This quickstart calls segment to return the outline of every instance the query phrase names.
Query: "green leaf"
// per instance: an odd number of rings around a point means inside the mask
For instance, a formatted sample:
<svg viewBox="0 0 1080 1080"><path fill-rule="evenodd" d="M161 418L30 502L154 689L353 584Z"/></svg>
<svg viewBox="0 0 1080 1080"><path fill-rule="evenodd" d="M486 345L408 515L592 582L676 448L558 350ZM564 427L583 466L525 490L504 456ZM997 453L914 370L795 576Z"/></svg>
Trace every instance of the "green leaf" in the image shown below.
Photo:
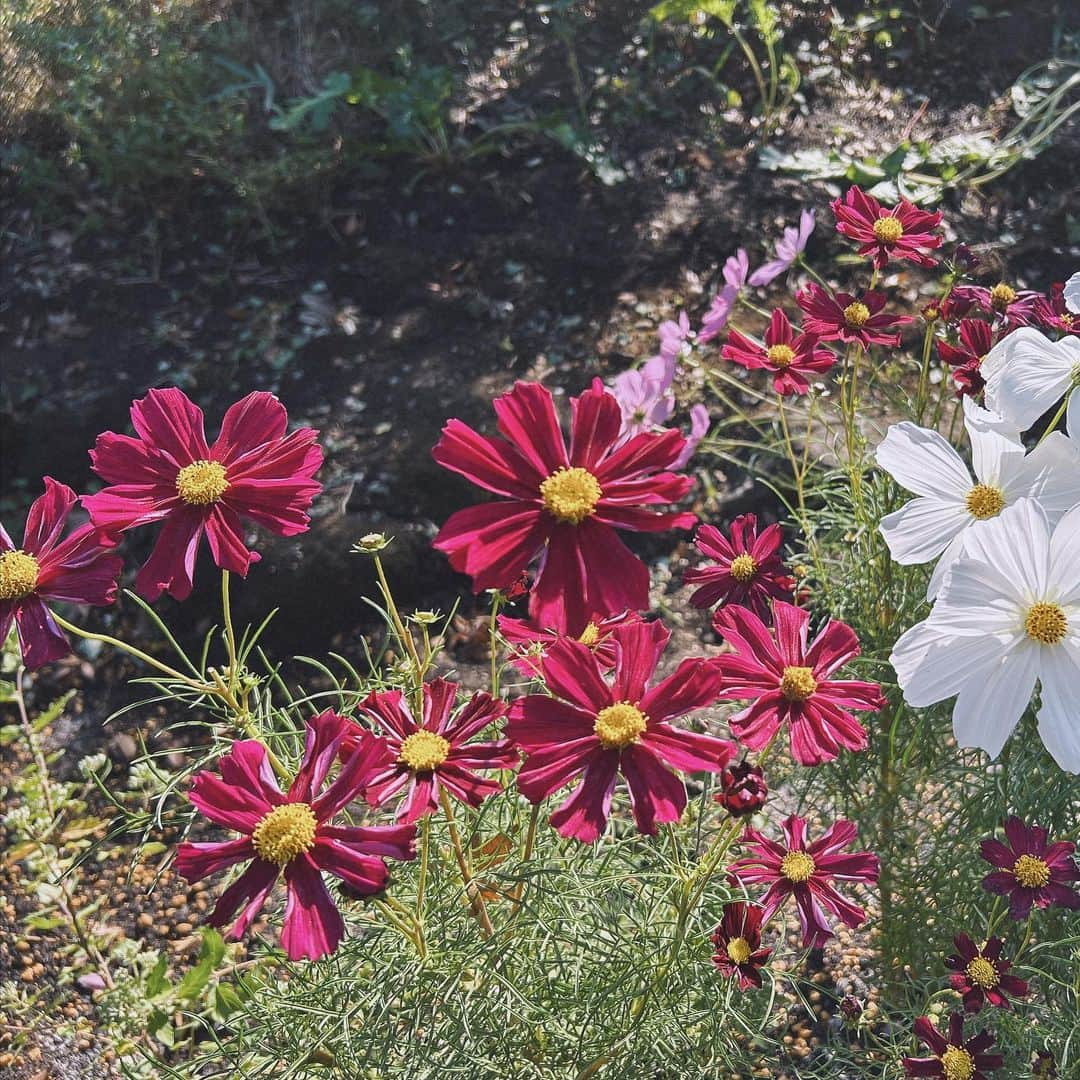
<svg viewBox="0 0 1080 1080"><path fill-rule="evenodd" d="M195 965L187 974L179 985L177 992L180 997L189 1001L197 998L207 984L211 975L225 955L226 947L223 939L217 931L207 927L203 932L203 940L198 959Z"/></svg>
<svg viewBox="0 0 1080 1080"><path fill-rule="evenodd" d="M167 972L167 956L162 954L155 965L146 978L145 993L151 999L161 994L168 987Z"/></svg>

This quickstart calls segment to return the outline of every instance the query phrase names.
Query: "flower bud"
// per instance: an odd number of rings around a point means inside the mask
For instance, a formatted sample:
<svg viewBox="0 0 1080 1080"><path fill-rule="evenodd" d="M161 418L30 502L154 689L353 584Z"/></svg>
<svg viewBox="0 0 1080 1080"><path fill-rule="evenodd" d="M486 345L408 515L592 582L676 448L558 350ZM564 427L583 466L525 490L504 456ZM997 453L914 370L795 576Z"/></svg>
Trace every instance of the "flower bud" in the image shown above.
<svg viewBox="0 0 1080 1080"><path fill-rule="evenodd" d="M753 765L744 760L724 769L721 775L721 789L715 798L734 818L742 817L753 813L762 807L767 800L768 790L763 771L759 766Z"/></svg>

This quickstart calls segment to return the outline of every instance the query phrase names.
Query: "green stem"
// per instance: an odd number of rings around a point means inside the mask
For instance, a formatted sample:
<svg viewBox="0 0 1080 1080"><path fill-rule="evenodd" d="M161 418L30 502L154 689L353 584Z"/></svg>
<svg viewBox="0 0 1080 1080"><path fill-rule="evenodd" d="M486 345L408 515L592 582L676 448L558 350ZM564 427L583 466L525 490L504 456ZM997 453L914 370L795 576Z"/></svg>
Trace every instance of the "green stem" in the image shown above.
<svg viewBox="0 0 1080 1080"><path fill-rule="evenodd" d="M416 916L418 920L422 919L427 877L428 872L431 826L431 818L428 814L421 819L420 866L418 880L416 902Z"/></svg>
<svg viewBox="0 0 1080 1080"><path fill-rule="evenodd" d="M485 937L491 937L495 932L487 911L483 898L475 887L473 878L456 823L454 812L445 788L440 787L440 803L446 819L452 847L458 863L466 896L481 925Z"/></svg>
<svg viewBox="0 0 1080 1080"><path fill-rule="evenodd" d="M423 679L423 668L415 646L411 633L407 631L393 598L379 554L375 553L373 559L380 588L395 632L413 664L416 677L417 690L421 687Z"/></svg>
<svg viewBox="0 0 1080 1080"><path fill-rule="evenodd" d="M230 691L234 696L238 673L238 665L235 633L232 619L230 593L230 575L228 570L222 568L222 577L221 586L223 619L225 628L226 642L228 657L228 686Z"/></svg>
<svg viewBox="0 0 1080 1080"><path fill-rule="evenodd" d="M1066 413L1071 397L1073 393L1080 393L1080 387L1072 387L1066 394L1060 406L1049 424L1040 438L1036 446L1040 445L1056 430L1057 426Z"/></svg>

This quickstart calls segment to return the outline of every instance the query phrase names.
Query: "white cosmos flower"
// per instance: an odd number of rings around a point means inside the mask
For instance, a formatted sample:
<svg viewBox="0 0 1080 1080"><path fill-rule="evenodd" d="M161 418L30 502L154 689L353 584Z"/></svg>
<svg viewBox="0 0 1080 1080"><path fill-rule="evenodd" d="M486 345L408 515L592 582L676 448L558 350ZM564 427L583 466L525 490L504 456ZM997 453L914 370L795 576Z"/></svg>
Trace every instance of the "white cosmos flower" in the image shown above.
<svg viewBox="0 0 1080 1080"><path fill-rule="evenodd" d="M1080 338L1070 335L1053 342L1039 331L1029 327L1021 327L1001 340L984 358L980 370L986 381L985 400L988 407L1016 424L1021 431L1026 431L1067 394L1074 395L1080 384Z"/></svg>
<svg viewBox="0 0 1080 1080"><path fill-rule="evenodd" d="M1063 293L1066 306L1069 311L1076 314L1080 314L1080 271L1076 271L1068 280L1065 284Z"/></svg>
<svg viewBox="0 0 1080 1080"><path fill-rule="evenodd" d="M939 433L907 421L891 426L876 452L877 464L891 475L900 485L917 496L883 519L879 528L894 559L905 566L938 560L927 591L928 600L936 595L951 564L959 557L966 533L995 518L1006 507L1023 498L1037 498L1053 524L1070 508L1080 502L1080 443L1058 433L1051 434L1033 452L1026 454L1015 427L964 398L965 424L971 445L974 476L956 449Z"/></svg>
<svg viewBox="0 0 1080 1080"><path fill-rule="evenodd" d="M889 656L908 705L921 708L957 696L953 711L954 732L960 746L982 748L995 758L1026 709L1037 681L1041 686L1038 726L1041 739L1058 764L1069 772L1080 772L1080 505L1064 516L1052 531L1043 509L1033 500L1025 498L967 536L962 557L956 561L928 618L901 635Z"/></svg>

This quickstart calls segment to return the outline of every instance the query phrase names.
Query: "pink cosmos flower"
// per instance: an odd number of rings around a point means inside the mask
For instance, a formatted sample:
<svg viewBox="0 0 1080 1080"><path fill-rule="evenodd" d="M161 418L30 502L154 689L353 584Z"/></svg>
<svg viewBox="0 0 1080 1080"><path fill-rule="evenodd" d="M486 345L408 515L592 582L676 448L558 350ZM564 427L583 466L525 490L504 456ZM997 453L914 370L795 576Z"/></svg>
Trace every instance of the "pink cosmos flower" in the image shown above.
<svg viewBox="0 0 1080 1080"><path fill-rule="evenodd" d="M344 933L344 922L323 881L323 871L339 877L354 894L365 896L381 893L390 877L384 859L413 860L415 826L334 826L331 820L360 795L369 774L384 764L390 753L383 741L366 732L334 781L322 787L349 731L349 721L328 710L308 721L305 752L298 774L286 793L282 793L269 766L265 746L254 740L237 741L219 761L220 776L207 770L196 775L189 799L209 820L243 835L227 842L181 843L176 858L177 871L193 883L243 862L250 864L220 897L207 922L221 928L243 907L228 936L238 940L264 905L276 880L283 874L288 896L281 939L289 960L317 959L335 951Z"/></svg>
<svg viewBox="0 0 1080 1080"><path fill-rule="evenodd" d="M615 667L617 651L615 630L630 623L642 621L639 614L627 611L613 616L593 615L583 623L566 624L543 628L530 621L503 616L498 617L499 630L504 638L513 648L510 662L522 673L532 678L542 678L542 662L548 650L558 641L566 638L579 641L591 650L605 671Z"/></svg>
<svg viewBox="0 0 1080 1080"><path fill-rule="evenodd" d="M887 332L890 328L913 322L912 317L887 314L882 312L886 302L885 293L869 290L859 298L844 291L831 295L817 283L810 283L796 294L796 301L806 314L803 331L825 341L834 340L859 343L866 350L872 343L894 347L900 345L900 334Z"/></svg>
<svg viewBox="0 0 1080 1080"><path fill-rule="evenodd" d="M689 348L695 336L691 328L689 318L685 311L680 311L676 320L668 320L661 323L658 330L660 341L660 356L675 359Z"/></svg>
<svg viewBox="0 0 1080 1080"><path fill-rule="evenodd" d="M714 298L710 308L703 319L702 327L698 334L698 341L703 344L718 336L729 318L739 295L746 284L749 267L747 252L740 247L735 255L727 258L722 273L726 284Z"/></svg>
<svg viewBox="0 0 1080 1080"><path fill-rule="evenodd" d="M150 557L137 576L137 589L151 601L167 590L178 601L190 596L198 547L205 530L215 564L243 577L260 556L245 546L241 518L247 518L281 536L294 536L307 530L309 521L306 511L321 487L313 478L323 460L315 429L301 428L287 435L287 415L284 406L269 392L253 392L226 410L219 436L212 446L207 446L202 413L179 388L153 389L130 407L136 437L107 432L99 436L91 457L93 468L110 486L82 500L96 528L109 535L154 522L164 523Z"/></svg>
<svg viewBox="0 0 1080 1080"><path fill-rule="evenodd" d="M1065 841L1049 844L1047 830L1037 826L1027 827L1017 816L1011 816L1003 823L1007 844L992 838L983 839L980 848L982 858L998 869L983 878L983 886L992 893L1009 897L1011 918L1018 921L1026 919L1033 907L1039 910L1055 905L1072 910L1080 909L1080 894L1070 884L1080 880L1080 873L1073 858L1076 848L1072 842Z"/></svg>
<svg viewBox="0 0 1080 1080"><path fill-rule="evenodd" d="M954 345L942 340L937 341L940 358L953 369L952 376L957 388L957 397L977 395L984 387L985 381L980 370L983 359L993 346L993 332L990 324L980 319L961 319L958 329L959 343Z"/></svg>
<svg viewBox="0 0 1080 1080"><path fill-rule="evenodd" d="M785 566L779 554L783 534L778 524L769 525L759 535L756 514L746 514L735 517L729 528L730 539L713 525L700 525L694 541L701 554L714 561L714 565L688 569L683 578L684 584L699 586L691 597L691 603L699 609L716 605L739 604L751 609L764 621L771 621L771 599L790 600L795 581L785 573Z"/></svg>
<svg viewBox="0 0 1080 1080"><path fill-rule="evenodd" d="M371 806L380 806L404 790L396 818L407 824L438 811L442 788L458 800L474 807L503 787L498 780L479 777L477 770L498 770L515 768L519 756L507 741L473 742L474 737L503 718L507 706L486 693L477 693L454 714L458 684L439 678L423 685L423 716L418 724L402 691L373 692L358 708L359 713L373 721L382 731L392 759L371 772L366 783L366 797ZM343 745L346 762L359 738L362 749L364 730L353 723Z"/></svg>
<svg viewBox="0 0 1080 1080"><path fill-rule="evenodd" d="M541 552L541 560L530 596L530 616L541 627L585 622L595 613L648 608L649 569L625 547L615 530L652 531L692 527L696 516L660 508L680 500L693 484L692 478L668 470L686 445L679 431L639 434L618 447L621 419L618 402L596 379L591 389L572 401L572 427L569 451L560 430L551 393L539 384L520 383L493 403L501 437L484 437L457 419L449 420L433 453L435 460L503 499L456 512L443 527L434 544L458 571L472 576L474 591L507 586Z"/></svg>
<svg viewBox="0 0 1080 1080"><path fill-rule="evenodd" d="M830 205L837 220L837 231L859 243L858 254L872 256L874 266L879 270L884 269L891 257L906 259L927 267L935 267L936 261L919 249L934 249L941 245L942 237L931 233L942 221L942 213L923 211L904 199L895 207L887 210L872 196L855 186L849 188L843 200L837 199Z"/></svg>
<svg viewBox="0 0 1080 1080"><path fill-rule="evenodd" d="M751 370L764 369L773 373L773 387L778 394L807 393L810 386L808 375L820 374L830 369L837 359L829 349L819 346L819 338L809 333L800 333L796 336L786 314L780 309L776 309L765 332L764 345L760 345L732 329L721 353L723 357Z"/></svg>
<svg viewBox="0 0 1080 1080"><path fill-rule="evenodd" d="M1020 326L1029 325L1036 321L1039 301L1043 299L1038 292L1030 290L1018 290L1003 281L991 287L966 285L955 286L951 293L956 299L969 301L975 306L992 315L997 326L1004 325L1006 333Z"/></svg>
<svg viewBox="0 0 1080 1080"><path fill-rule="evenodd" d="M833 886L833 881L876 883L879 871L878 858L870 852L841 853L857 836L855 824L839 819L817 841L806 842L806 821L792 814L781 825L785 840L783 845L767 838L757 830L747 829L740 842L753 853L731 864L729 871L734 881L743 886L769 883L769 888L760 900L763 921L767 922L789 896L794 896L803 933L803 947L820 949L832 934L826 918L827 911L852 928L859 926L866 918L864 910L841 895Z"/></svg>
<svg viewBox="0 0 1080 1080"><path fill-rule="evenodd" d="M671 387L674 380L676 362L675 357L661 354L646 361L641 368L624 371L614 377L611 393L620 405L621 417L620 439L625 441L636 435L662 428L674 412L675 400Z"/></svg>
<svg viewBox="0 0 1080 1080"><path fill-rule="evenodd" d="M756 287L768 285L781 274L787 271L797 260L799 256L805 249L810 235L815 227L815 212L811 209L804 209L801 213L798 227L785 227L783 238L776 244L776 258L765 263L749 277L749 284Z"/></svg>
<svg viewBox="0 0 1080 1080"><path fill-rule="evenodd" d="M739 991L762 986L761 970L771 955L772 949L761 947L762 910L743 901L734 901L725 905L721 921L714 931L711 939L714 947L713 963L724 977L737 978Z"/></svg>
<svg viewBox="0 0 1080 1080"><path fill-rule="evenodd" d="M908 1077L929 1077L941 1080L988 1080L987 1074L1004 1067L1003 1055L985 1053L996 1041L989 1032L981 1031L970 1039L964 1040L964 1014L957 1012L950 1015L947 1036L938 1031L929 1017L923 1016L916 1020L914 1030L920 1041L926 1045L933 1056L926 1058L904 1057L902 1063Z"/></svg>
<svg viewBox="0 0 1080 1080"><path fill-rule="evenodd" d="M788 726L792 755L802 765L814 765L835 759L841 748L857 751L866 747L867 733L849 710L876 711L886 704L877 683L832 680L831 676L860 652L857 637L848 625L831 619L808 646L809 612L778 600L773 605L775 638L758 616L745 607L729 606L717 612L713 625L735 651L710 660L722 676L721 699L753 701L751 705L728 720L734 736L753 751L765 746L785 722Z"/></svg>
<svg viewBox="0 0 1080 1080"><path fill-rule="evenodd" d="M45 600L101 606L113 603L124 560L108 551L116 544L102 538L91 524L77 528L61 541L65 523L77 499L74 490L48 476L44 478L45 493L33 502L26 520L22 547L16 548L8 533L0 525L0 645L6 640L14 620L25 665L33 670L70 653L70 643L47 608Z"/></svg>
<svg viewBox="0 0 1080 1080"><path fill-rule="evenodd" d="M658 824L678 821L688 800L683 781L670 770L720 772L733 757L733 745L725 740L675 727L672 721L715 700L718 679L705 660L685 659L672 675L650 688L648 684L671 634L659 622L631 624L617 631L617 663L612 684L604 680L602 664L586 645L566 639L553 645L543 663L544 678L551 695L530 695L514 701L506 733L527 755L518 775L518 789L534 805L580 777L575 789L551 816L551 824L563 835L588 843L596 840L605 827L617 776L621 771L629 789L632 812L639 831L654 836Z"/></svg>

